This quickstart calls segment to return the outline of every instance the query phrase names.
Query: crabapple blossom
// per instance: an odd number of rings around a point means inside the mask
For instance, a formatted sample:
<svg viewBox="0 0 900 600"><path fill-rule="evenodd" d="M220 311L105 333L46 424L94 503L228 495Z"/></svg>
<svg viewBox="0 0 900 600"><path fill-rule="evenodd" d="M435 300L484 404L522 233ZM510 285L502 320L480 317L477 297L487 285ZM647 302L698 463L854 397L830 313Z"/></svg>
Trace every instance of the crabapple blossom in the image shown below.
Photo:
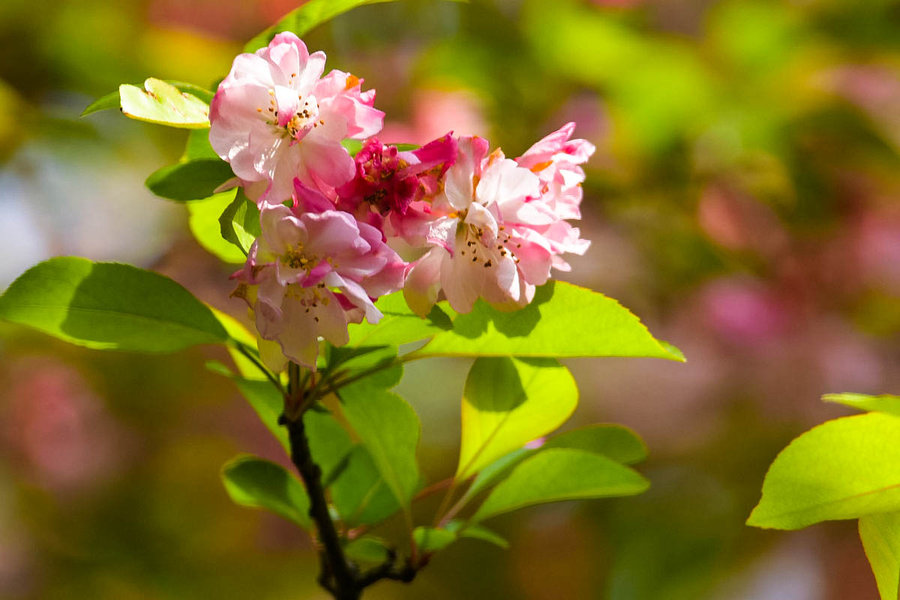
<svg viewBox="0 0 900 600"><path fill-rule="evenodd" d="M379 132L382 126L384 113L373 108L375 90L361 91L361 80L350 74L335 69L323 77L326 56L321 52L309 53L306 46L295 34L279 33L266 48L237 56L230 72L220 85L210 107L210 143L218 155L229 163L248 195L260 204L277 205L291 197L295 177L308 186L327 192L348 182L354 176L354 161L340 142L344 139L365 139Z"/></svg>
<svg viewBox="0 0 900 600"><path fill-rule="evenodd" d="M364 317L371 323L377 323L382 316L372 299L402 288L405 265L394 251L383 242L381 231L367 224L358 222L350 213L336 210L329 198L295 180L294 206L264 206L261 211L261 235L252 245L245 267L232 276L240 282L235 294L245 299L254 313L257 331L262 340L277 341L284 357L315 370L319 335L336 346L348 343L348 322L361 322ZM261 354L273 369L284 365L273 364L271 346L262 342Z"/></svg>
<svg viewBox="0 0 900 600"><path fill-rule="evenodd" d="M387 228L389 236L404 238L408 243L422 245L424 241L425 226L431 220L429 200L439 191L444 175L456 158L457 141L449 133L438 139L434 140L415 150L402 152L395 146L384 145L375 138L369 139L355 157L356 177L337 190L338 198L336 203L339 208L353 213L360 219L380 228ZM383 222L387 216L389 223Z"/></svg>
<svg viewBox="0 0 900 600"><path fill-rule="evenodd" d="M410 269L404 289L405 299L416 313L427 314L442 289L453 310L469 313L478 297L501 309L514 309L525 305L533 299L535 288L548 280L551 268L568 269L568 265L559 255L565 252L583 253L590 243L580 238L580 232L563 219L576 217L580 194L579 166L590 154L592 147L581 139L570 143L571 129L567 126L536 144L519 162L506 158L500 149L488 154L488 143L479 137L460 138L457 159L446 173L443 190L432 202L432 219L428 224L426 241L430 248Z"/></svg>

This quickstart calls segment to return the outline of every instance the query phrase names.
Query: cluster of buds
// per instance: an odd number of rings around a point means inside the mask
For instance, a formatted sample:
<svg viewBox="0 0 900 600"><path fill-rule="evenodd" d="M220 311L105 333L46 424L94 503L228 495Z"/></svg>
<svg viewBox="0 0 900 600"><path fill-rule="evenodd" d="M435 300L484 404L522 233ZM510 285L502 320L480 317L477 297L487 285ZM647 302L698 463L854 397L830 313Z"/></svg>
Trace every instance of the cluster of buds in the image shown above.
<svg viewBox="0 0 900 600"><path fill-rule="evenodd" d="M510 159L482 138L446 135L415 150L404 151L373 138L382 128L384 113L374 108L375 90L363 91L361 79L335 69L324 76L325 56L320 52L310 54L301 39L283 32L255 54L240 54L218 89L210 109L210 142L221 158L229 162L246 193L260 208L262 233L251 248L246 265L233 276L239 281L238 293L252 308L264 360L277 369L288 359L315 369L319 336L338 346L347 342L347 323L380 320L381 314L373 303L379 296L402 289L410 309L424 316L443 295L455 311L465 314L479 297L497 308L511 310L530 303L536 287L548 281L551 269L568 270L563 253L584 254L589 244L567 220L578 219L584 173L581 166L595 150L587 140L571 139L575 125L570 123L538 142L517 159ZM353 158L342 141L362 140L362 148Z"/></svg>

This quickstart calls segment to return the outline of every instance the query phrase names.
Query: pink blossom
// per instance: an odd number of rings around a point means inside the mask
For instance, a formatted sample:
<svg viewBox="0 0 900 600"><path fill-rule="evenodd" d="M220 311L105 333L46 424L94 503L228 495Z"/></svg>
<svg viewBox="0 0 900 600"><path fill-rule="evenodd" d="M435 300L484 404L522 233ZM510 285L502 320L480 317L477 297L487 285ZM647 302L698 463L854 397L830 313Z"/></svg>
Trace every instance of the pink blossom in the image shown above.
<svg viewBox="0 0 900 600"><path fill-rule="evenodd" d="M457 148L456 140L449 133L413 151L401 151L395 146L386 146L374 138L367 141L355 158L357 175L349 182L337 190L338 198L336 203L339 208L355 214L358 218L380 228L385 226L384 217L389 215L391 235L406 238L412 230L421 231L420 225L430 219L419 213L428 212L427 203L439 190L443 176L455 160Z"/></svg>
<svg viewBox="0 0 900 600"><path fill-rule="evenodd" d="M559 256L565 252L584 253L590 243L581 239L579 231L563 219L580 217L581 185L584 175L580 167L593 151L593 146L583 140L569 140L574 126L570 124L536 144L517 161L507 159L499 149L488 155L488 142L478 137L460 138L457 160L446 173L443 190L431 204L431 216L425 237L430 248L410 269L404 291L408 304L416 313L427 314L441 290L456 312L469 312L479 296L500 309L514 309L525 305L533 299L535 288L548 280L551 268L569 270L569 265Z"/></svg>
<svg viewBox="0 0 900 600"><path fill-rule="evenodd" d="M321 51L310 54L303 42L292 33L280 33L266 47L253 54L240 54L234 61L231 71L220 85L210 107L210 143L218 155L229 162L249 195L261 204L277 205L291 196L294 177L299 178L306 185L326 192L347 182L354 176L354 162L340 141L344 139L364 139L380 131L384 114L373 108L375 90L361 91L361 80L350 74L334 70L324 77L325 55Z"/></svg>
<svg viewBox="0 0 900 600"><path fill-rule="evenodd" d="M358 222L350 213L336 210L329 199L297 180L295 184L294 206L264 206L261 211L261 235L252 245L245 268L232 276L242 282L235 294L245 299L254 311L257 330L263 340L277 341L284 356L311 369L315 369L319 335L336 346L348 342L347 323L361 321L364 317L371 323L377 323L382 315L374 305L373 299L402 287L405 264L382 240L381 231L367 224ZM273 368L284 366L276 363L261 343L261 354Z"/></svg>

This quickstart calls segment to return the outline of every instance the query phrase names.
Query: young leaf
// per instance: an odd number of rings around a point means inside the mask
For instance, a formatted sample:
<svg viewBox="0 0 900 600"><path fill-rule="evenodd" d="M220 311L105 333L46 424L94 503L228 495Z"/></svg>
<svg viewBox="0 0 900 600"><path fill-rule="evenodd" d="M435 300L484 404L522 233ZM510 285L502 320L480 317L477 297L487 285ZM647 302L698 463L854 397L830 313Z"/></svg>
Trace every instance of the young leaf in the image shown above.
<svg viewBox="0 0 900 600"><path fill-rule="evenodd" d="M220 232L222 238L230 242L240 249L246 257L254 240L261 235L260 220L260 214L256 204L245 195L242 190L238 189L235 194L234 200L226 207L219 218Z"/></svg>
<svg viewBox="0 0 900 600"><path fill-rule="evenodd" d="M119 90L116 90L99 98L84 109L80 116L83 117L100 111L120 108L121 102ZM195 96L204 102L208 104L212 101L214 94L208 90L193 84L170 80L164 81L181 91Z"/></svg>
<svg viewBox="0 0 900 600"><path fill-rule="evenodd" d="M462 436L459 462L456 478L462 480L473 475L500 457L557 428L571 415L577 405L578 393L575 382L568 370L553 359L520 359L504 357L484 357L476 360L469 373L465 386L462 404Z"/></svg>
<svg viewBox="0 0 900 600"><path fill-rule="evenodd" d="M329 485L334 505L343 522L352 528L360 525L374 525L383 521L400 510L401 506L382 478L371 456L363 445L355 445L343 462L334 482Z"/></svg>
<svg viewBox="0 0 900 600"><path fill-rule="evenodd" d="M178 128L199 129L209 127L209 105L192 94L181 91L174 86L159 79L149 78L144 83L144 88L126 84L120 86L119 91L122 112L127 116L134 119Z"/></svg>
<svg viewBox="0 0 900 600"><path fill-rule="evenodd" d="M0 319L28 326L72 343L98 349L152 352L173 352L193 345L222 343L228 339L228 334L209 308L176 282L159 274L123 264L113 263L94 263L86 259L73 257L58 257L43 262L31 268L14 281L0 298Z"/></svg>
<svg viewBox="0 0 900 600"><path fill-rule="evenodd" d="M477 302L472 312L456 316L452 328L437 333L431 341L415 354L419 356L514 356L595 357L612 356L661 358L683 362L683 356L670 345L656 340L638 318L614 300L593 291L563 282L551 282L538 289L532 303L520 310L509 312L498 311L482 301Z"/></svg>
<svg viewBox="0 0 900 600"><path fill-rule="evenodd" d="M430 527L420 526L413 531L413 537L417 547L422 554L431 554L447 547L457 539L457 534L446 529Z"/></svg>
<svg viewBox="0 0 900 600"><path fill-rule="evenodd" d="M275 24L262 32L249 41L244 48L244 52L253 52L267 45L276 33L284 31L294 32L298 37L302 37L309 31L319 25L357 6L386 2L392 0L310 0L289 13Z"/></svg>
<svg viewBox="0 0 900 600"><path fill-rule="evenodd" d="M763 484L762 497L747 521L748 525L765 528L786 529L799 529L820 521L855 518L875 513L900 511L900 423L900 418L880 413L869 413L829 421L801 435L779 454L769 469Z"/></svg>
<svg viewBox="0 0 900 600"><path fill-rule="evenodd" d="M646 490L649 484L640 474L606 457L581 450L554 448L537 453L517 466L508 477L496 486L471 519L474 523L500 514L536 504L566 500L635 495Z"/></svg>
<svg viewBox="0 0 900 600"><path fill-rule="evenodd" d="M241 393L257 414L262 422L279 442L288 454L290 451L290 447L287 430L277 422L283 411L284 400L282 394L267 380L252 380L236 377L233 379Z"/></svg>
<svg viewBox="0 0 900 600"><path fill-rule="evenodd" d="M481 540L495 545L503 549L509 549L509 543L503 537L481 525L468 523L458 520L452 520L445 525L447 530L457 534L458 538L467 538Z"/></svg>
<svg viewBox="0 0 900 600"><path fill-rule="evenodd" d="M230 166L222 160L217 158L194 160L164 167L151 174L144 183L153 193L164 198L180 201L185 201L205 199L213 195L216 188L226 181L234 176Z"/></svg>
<svg viewBox="0 0 900 600"><path fill-rule="evenodd" d="M606 456L617 462L624 464L633 464L644 460L647 455L647 448L639 436L627 427L613 424L595 424L566 432L549 438L540 450L552 448L568 448L579 449Z"/></svg>
<svg viewBox="0 0 900 600"><path fill-rule="evenodd" d="M881 600L897 600L900 589L900 512L865 515L859 519L859 534L876 580Z"/></svg>
<svg viewBox="0 0 900 600"><path fill-rule="evenodd" d="M344 546L344 553L351 559L358 562L377 563L383 563L389 557L389 551L386 542L379 538L367 535L353 540L348 543Z"/></svg>
<svg viewBox="0 0 900 600"><path fill-rule="evenodd" d="M869 395L853 393L841 393L839 394L827 394L822 397L823 401L838 403L860 410L871 412L881 412L900 416L900 396L890 395Z"/></svg>
<svg viewBox="0 0 900 600"><path fill-rule="evenodd" d="M222 470L223 483L231 499L239 505L255 508L264 508L298 524L304 528L309 528L311 524L309 513L309 499L301 482L279 465L250 455L241 455L225 464Z"/></svg>
<svg viewBox="0 0 900 600"><path fill-rule="evenodd" d="M390 490L401 506L407 509L419 482L419 475L416 460L416 450L420 433L420 424L414 410L397 395L371 385L362 380L359 384L349 385L341 389L340 394L344 416L369 452L376 467Z"/></svg>
<svg viewBox="0 0 900 600"><path fill-rule="evenodd" d="M223 213L235 200L238 189L234 189L219 193L202 200L193 201L186 204L189 214L189 227L195 238L201 246L224 262L232 264L243 264L246 260L246 253L238 246L222 237L222 228L218 220Z"/></svg>

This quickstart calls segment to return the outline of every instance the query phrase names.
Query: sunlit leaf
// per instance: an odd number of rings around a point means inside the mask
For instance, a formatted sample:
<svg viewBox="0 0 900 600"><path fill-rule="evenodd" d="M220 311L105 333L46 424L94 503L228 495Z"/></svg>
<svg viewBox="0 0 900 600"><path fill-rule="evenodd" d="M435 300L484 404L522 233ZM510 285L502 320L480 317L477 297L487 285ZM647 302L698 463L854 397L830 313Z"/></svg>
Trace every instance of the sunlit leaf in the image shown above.
<svg viewBox="0 0 900 600"><path fill-rule="evenodd" d="M201 246L224 262L234 264L243 264L246 260L246 254L238 246L222 237L219 219L222 214L235 200L237 189L227 191L216 194L208 198L187 203L186 206L189 212L189 227L195 238Z"/></svg>
<svg viewBox="0 0 900 600"><path fill-rule="evenodd" d="M533 505L557 501L634 495L645 491L650 484L640 474L606 457L581 450L554 448L538 453L524 461L513 470L511 474L494 488L472 518L476 522L507 512Z"/></svg>
<svg viewBox="0 0 900 600"><path fill-rule="evenodd" d="M302 527L309 528L311 524L309 514L309 499L301 482L279 465L250 455L241 455L230 461L223 467L222 474L223 483L229 495L234 502L243 506L266 509L296 523Z"/></svg>
<svg viewBox="0 0 900 600"><path fill-rule="evenodd" d="M859 534L876 580L881 600L897 600L900 589L900 512L867 515L859 518Z"/></svg>
<svg viewBox="0 0 900 600"><path fill-rule="evenodd" d="M843 393L839 394L827 394L822 397L824 401L842 404L862 411L887 413L900 416L900 396L890 395L885 394L881 395L869 395L854 393Z"/></svg>
<svg viewBox="0 0 900 600"><path fill-rule="evenodd" d="M400 345L424 339L453 326L449 316L437 305L426 318L419 317L408 308L401 291L378 298L376 305L384 317L375 325L365 322L358 324L350 324L349 329L350 338L349 345L354 346Z"/></svg>
<svg viewBox="0 0 900 600"><path fill-rule="evenodd" d="M550 437L541 449L558 448L570 448L583 450L606 456L615 461L625 464L632 464L644 460L647 455L646 446L638 435L628 428L620 425L610 424L595 424L576 429Z"/></svg>
<svg viewBox="0 0 900 600"><path fill-rule="evenodd" d="M162 275L128 265L115 263L95 263L83 258L59 257L42 262L24 273L0 296L0 319L29 326L69 342L93 348L151 352L172 352L192 345L222 343L228 339L228 334L210 310L179 284Z"/></svg>
<svg viewBox="0 0 900 600"><path fill-rule="evenodd" d="M553 359L527 359L484 357L475 361L467 378L462 403L462 436L459 462L456 477L466 479L502 456L559 427L571 414L577 405L578 393L575 382L568 370Z"/></svg>
<svg viewBox="0 0 900 600"><path fill-rule="evenodd" d="M224 210L218 219L221 237L236 246L246 255L255 239L261 235L260 214L256 204L245 195L241 189L237 189L233 200Z"/></svg>
<svg viewBox="0 0 900 600"><path fill-rule="evenodd" d="M236 377L233 379L241 393L257 414L262 422L266 427L279 442L289 455L290 449L287 430L277 422L283 411L284 400L282 394L267 380L252 380Z"/></svg>
<svg viewBox="0 0 900 600"><path fill-rule="evenodd" d="M340 394L344 416L370 454L376 467L393 495L405 509L408 505L420 481L416 459L416 449L420 433L419 420L411 406L397 395L375 386L367 385L364 379L361 383L349 385L341 389Z"/></svg>
<svg viewBox="0 0 900 600"><path fill-rule="evenodd" d="M876 513L900 511L900 423L900 418L882 413L869 413L830 421L801 435L779 454L769 469L762 487L762 498L746 522L751 526L780 529L799 529L820 521L855 518Z"/></svg>
<svg viewBox="0 0 900 600"><path fill-rule="evenodd" d="M83 117L96 112L113 109L119 109L121 105L120 92L117 90L103 96L95 101L85 108L81 115ZM170 80L164 81L180 91L195 96L207 104L211 103L214 93L193 84ZM140 84L135 85L137 88Z"/></svg>
<svg viewBox="0 0 900 600"><path fill-rule="evenodd" d="M165 198L180 201L186 201L204 199L212 196L217 188L226 181L234 176L229 164L217 158L194 160L164 167L151 174L144 183L154 194Z"/></svg>
<svg viewBox="0 0 900 600"><path fill-rule="evenodd" d="M130 118L162 125L181 128L198 129L209 127L209 105L192 94L184 92L162 80L150 78L144 82L144 88L126 84L120 86L119 91L122 112Z"/></svg>
<svg viewBox="0 0 900 600"><path fill-rule="evenodd" d="M472 312L456 316L451 329L438 332L428 344L415 353L419 356L508 356L600 357L604 356L651 357L682 361L684 357L672 350L672 346L656 340L638 318L614 300L593 291L563 282L551 282L538 289L532 303L519 311L505 312L494 309L482 301L477 302Z"/></svg>
<svg viewBox="0 0 900 600"><path fill-rule="evenodd" d="M262 32L249 41L244 48L244 52L253 52L267 45L276 33L284 31L294 32L298 37L302 37L312 29L355 7L367 4L385 3L392 0L310 0L298 8L290 12L275 24Z"/></svg>

